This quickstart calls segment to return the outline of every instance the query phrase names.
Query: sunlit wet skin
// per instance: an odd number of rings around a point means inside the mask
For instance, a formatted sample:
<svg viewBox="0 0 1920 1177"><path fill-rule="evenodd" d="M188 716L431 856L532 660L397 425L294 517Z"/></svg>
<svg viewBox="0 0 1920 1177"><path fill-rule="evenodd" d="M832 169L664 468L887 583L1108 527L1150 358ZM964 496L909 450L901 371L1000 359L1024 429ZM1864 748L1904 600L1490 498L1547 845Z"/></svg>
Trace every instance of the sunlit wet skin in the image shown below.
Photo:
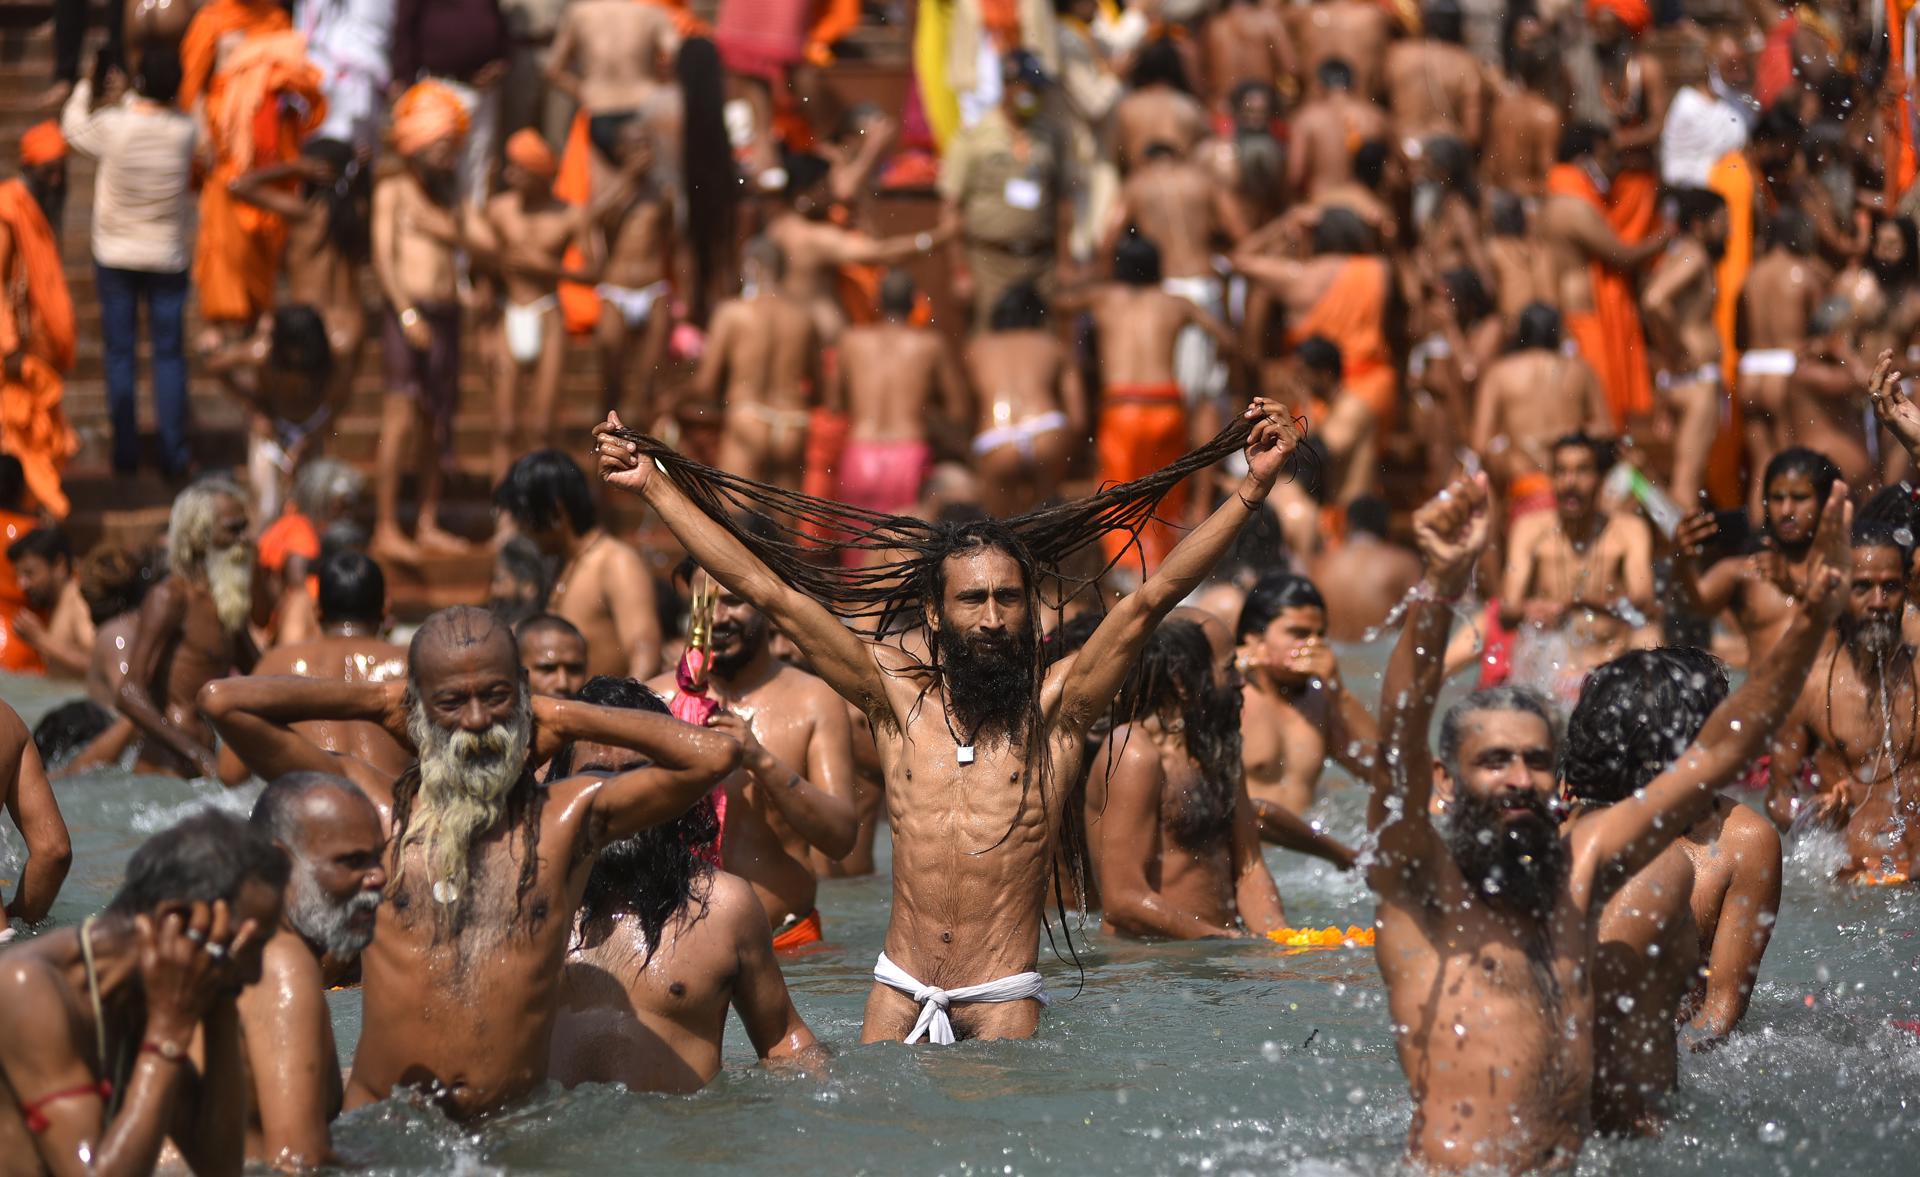
<svg viewBox="0 0 1920 1177"><path fill-rule="evenodd" d="M1693 986L1700 960L1700 936L1691 905L1695 882L1694 864L1684 844L1676 843L1638 873L1607 903L1598 922L1594 960L1595 1013L1593 1119L1597 1131L1624 1134L1652 1134L1660 1129L1662 1098L1676 1086L1678 1067L1675 1026L1681 1004Z"/></svg>

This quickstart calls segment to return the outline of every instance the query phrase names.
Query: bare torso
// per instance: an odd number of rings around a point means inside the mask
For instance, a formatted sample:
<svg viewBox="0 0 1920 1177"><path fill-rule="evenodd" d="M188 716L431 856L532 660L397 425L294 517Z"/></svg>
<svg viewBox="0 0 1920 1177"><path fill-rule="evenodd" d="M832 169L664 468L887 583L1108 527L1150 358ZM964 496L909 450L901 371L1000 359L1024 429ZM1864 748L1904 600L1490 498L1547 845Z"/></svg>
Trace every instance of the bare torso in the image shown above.
<svg viewBox="0 0 1920 1177"><path fill-rule="evenodd" d="M1172 278L1214 275L1211 244L1220 226L1214 212L1215 184L1204 168L1196 164L1173 161L1153 161L1137 167L1124 186L1124 198L1138 232L1154 241L1160 250L1163 275Z"/></svg>
<svg viewBox="0 0 1920 1177"><path fill-rule="evenodd" d="M1192 96L1164 85L1131 92L1117 104L1114 114L1117 141L1125 166L1136 167L1143 161L1147 147L1157 142L1173 147L1183 157L1187 157L1206 135L1208 123L1204 106Z"/></svg>
<svg viewBox="0 0 1920 1177"><path fill-rule="evenodd" d="M1328 754L1329 701L1323 692L1310 690L1292 695L1270 691L1250 683L1242 687L1242 749L1248 791L1256 804L1273 804L1301 816L1312 806Z"/></svg>
<svg viewBox="0 0 1920 1177"><path fill-rule="evenodd" d="M1107 389L1117 386L1165 385L1174 382L1173 349L1177 333L1190 319L1189 304L1154 287L1110 285L1099 294L1091 307L1097 332L1100 370Z"/></svg>
<svg viewBox="0 0 1920 1177"><path fill-rule="evenodd" d="M1058 390L1063 368L1069 358L1053 332L1039 329L982 333L968 342L964 356L969 381L975 392L981 415L975 426L980 433L1025 421L1062 409Z"/></svg>
<svg viewBox="0 0 1920 1177"><path fill-rule="evenodd" d="M580 102L591 113L644 109L666 83L659 75L658 64L673 32L672 21L664 8L651 4L637 4L627 0L573 0L566 12L575 29L573 65L578 76Z"/></svg>
<svg viewBox="0 0 1920 1177"><path fill-rule="evenodd" d="M1538 197L1544 193L1547 172L1553 164L1562 117L1552 103L1536 91L1514 85L1503 90L1495 98L1489 114L1487 134L1480 175L1489 186L1528 197Z"/></svg>
<svg viewBox="0 0 1920 1177"><path fill-rule="evenodd" d="M1355 94L1368 98L1380 97L1387 48L1392 35L1394 19L1384 7L1361 0L1335 0L1311 5L1303 14L1299 26L1303 74L1312 79L1321 63L1334 57L1345 61L1353 68Z"/></svg>
<svg viewBox="0 0 1920 1177"><path fill-rule="evenodd" d="M376 218L383 203L389 204L392 227L390 270L401 293L413 304L450 304L457 298L454 251L449 243L455 228L448 206L437 203L427 193L412 172L404 170L382 179L376 192ZM380 199L380 190L387 191L385 202Z"/></svg>
<svg viewBox="0 0 1920 1177"><path fill-rule="evenodd" d="M651 609L654 598L653 584L646 574L644 559L632 544L601 531L562 568L554 583L549 609L578 628L587 642L589 676L601 674L624 677L632 672L633 651L623 636L614 608L613 593L617 581L637 585L645 595L639 607Z"/></svg>
<svg viewBox="0 0 1920 1177"><path fill-rule="evenodd" d="M1312 201L1332 188L1353 182L1352 155L1358 145L1386 134L1387 118L1380 108L1348 92L1332 92L1303 106L1290 124L1290 148L1297 162L1294 174L1300 178L1300 195Z"/></svg>
<svg viewBox="0 0 1920 1177"><path fill-rule="evenodd" d="M579 213L574 207L551 198L530 204L518 192L506 191L493 196L487 203L486 217L504 252L501 275L506 297L511 303L529 304L553 294L558 284L549 277L514 264L516 255L529 256L549 265L557 264L577 236Z"/></svg>
<svg viewBox="0 0 1920 1177"><path fill-rule="evenodd" d="M1158 724L1121 724L1108 736L1109 748L1123 748L1133 741L1149 742L1160 762L1162 786L1157 808L1161 818L1147 845L1125 845L1096 833L1106 806L1108 782L1100 769L1109 760L1106 751L1096 753L1087 785L1085 805L1090 847L1096 878L1102 873L1102 855L1126 854L1139 856L1146 864L1146 883L1172 908L1213 926L1235 927L1238 922L1230 838L1223 837L1211 846L1196 848L1181 845L1171 834L1171 824L1177 820L1180 799L1199 784L1199 771L1182 738L1159 731ZM1120 932L1109 919L1102 928L1112 935Z"/></svg>
<svg viewBox="0 0 1920 1177"><path fill-rule="evenodd" d="M846 410L851 420L850 438L863 441L924 441L927 436L927 416L943 354L943 341L932 332L894 321L848 329L838 341L842 380L846 393Z"/></svg>
<svg viewBox="0 0 1920 1177"><path fill-rule="evenodd" d="M1495 236L1488 239L1486 249L1489 262L1492 267L1496 299L1500 314L1505 322L1512 325L1528 305L1539 301L1553 306L1557 299L1557 270L1547 248L1535 240L1521 237Z"/></svg>
<svg viewBox="0 0 1920 1177"><path fill-rule="evenodd" d="M1482 456L1503 473L1508 484L1527 474L1542 473L1549 469L1551 445L1558 439L1580 430L1589 420L1589 400L1595 377L1581 359L1542 349L1511 353L1493 362L1484 375L1477 395L1494 400L1495 428Z"/></svg>
<svg viewBox="0 0 1920 1177"><path fill-rule="evenodd" d="M1476 144L1481 130L1476 124L1485 79L1475 58L1461 46L1438 41L1402 41L1388 48L1384 68L1388 107L1391 113L1394 134L1403 142L1439 135L1459 137Z"/></svg>
<svg viewBox="0 0 1920 1177"><path fill-rule="evenodd" d="M1339 587L1327 597L1328 637L1336 641L1359 641L1385 620L1422 576L1418 557L1402 548L1359 533L1312 561L1310 578L1316 583Z"/></svg>
<svg viewBox="0 0 1920 1177"><path fill-rule="evenodd" d="M1848 861L1840 876L1845 880L1875 872L1911 875L1920 859L1920 725L1913 720L1920 702L1911 649L1904 650L1887 674L1861 672L1843 646L1816 662L1800 703L1816 742L1811 758L1823 792L1844 789L1853 812L1846 825Z"/></svg>
<svg viewBox="0 0 1920 1177"><path fill-rule="evenodd" d="M406 649L372 636L329 636L294 645L275 647L264 654L254 672L261 675L291 675L357 683L394 681L406 673ZM325 750L358 758L382 772L396 776L412 762L414 755L378 724L359 721L314 720L295 723L292 728ZM390 816L390 796L372 798L386 821Z"/></svg>

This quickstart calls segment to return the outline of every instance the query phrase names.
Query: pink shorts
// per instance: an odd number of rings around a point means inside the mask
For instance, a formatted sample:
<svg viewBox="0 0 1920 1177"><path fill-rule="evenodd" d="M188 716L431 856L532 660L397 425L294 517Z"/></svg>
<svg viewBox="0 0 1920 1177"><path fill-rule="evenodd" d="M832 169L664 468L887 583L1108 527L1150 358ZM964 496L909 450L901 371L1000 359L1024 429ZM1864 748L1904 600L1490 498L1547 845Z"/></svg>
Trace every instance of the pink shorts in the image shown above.
<svg viewBox="0 0 1920 1177"><path fill-rule="evenodd" d="M848 439L839 463L838 499L847 505L883 513L896 514L911 508L919 499L922 487L931 468L931 449L924 441L865 441Z"/></svg>

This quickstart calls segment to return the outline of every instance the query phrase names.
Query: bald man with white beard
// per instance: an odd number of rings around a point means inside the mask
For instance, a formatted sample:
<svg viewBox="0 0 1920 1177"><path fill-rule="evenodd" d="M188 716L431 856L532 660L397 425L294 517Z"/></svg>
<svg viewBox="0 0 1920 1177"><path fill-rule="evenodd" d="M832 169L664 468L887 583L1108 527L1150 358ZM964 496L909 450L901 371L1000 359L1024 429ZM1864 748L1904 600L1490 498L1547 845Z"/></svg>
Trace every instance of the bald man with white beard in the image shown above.
<svg viewBox="0 0 1920 1177"><path fill-rule="evenodd" d="M230 479L208 478L189 486L175 499L170 519L168 543L169 575L148 593L141 607L127 659L127 673L116 698L119 708L143 734L138 768L184 776L216 777L218 770L210 730L195 709L195 699L202 686L237 670L249 673L260 656L247 626L253 609L255 547L248 537L247 497Z"/></svg>
<svg viewBox="0 0 1920 1177"><path fill-rule="evenodd" d="M389 790L393 833L385 859L390 882L363 965L363 1028L345 1096L346 1110L384 1099L400 1087L414 1089L462 1121L498 1110L544 1083L566 949L594 857L604 845L677 817L740 764L741 748L731 737L664 716L531 695L512 632L484 609L461 606L432 615L411 642L406 683L359 684L292 678L228 679L205 687L200 706L243 761L263 777L298 770L332 771ZM379 722L417 751L416 764L394 781L352 757L325 751L292 729L294 722L325 719ZM629 749L640 767L610 776L584 775L537 783L532 770L574 740Z"/></svg>

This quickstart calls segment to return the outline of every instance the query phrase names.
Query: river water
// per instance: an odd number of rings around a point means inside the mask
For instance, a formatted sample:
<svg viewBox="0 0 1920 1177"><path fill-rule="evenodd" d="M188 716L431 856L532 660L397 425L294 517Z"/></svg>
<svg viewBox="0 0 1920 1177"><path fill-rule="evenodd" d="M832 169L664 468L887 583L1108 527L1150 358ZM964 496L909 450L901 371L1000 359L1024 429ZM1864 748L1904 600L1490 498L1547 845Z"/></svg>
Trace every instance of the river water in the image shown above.
<svg viewBox="0 0 1920 1177"><path fill-rule="evenodd" d="M719 1175L801 1169L824 1174L1221 1173L1366 1174L1397 1170L1411 1108L1390 1040L1381 984L1368 950L1319 950L1290 955L1267 942L1122 943L1076 928L1081 965L1041 957L1055 1002L1034 1042L967 1044L945 1049L858 1046L859 1021L887 914L886 845L879 877L822 884L826 948L783 963L799 1011L835 1053L823 1077L762 1071L736 1022L729 1027L724 1074L696 1096L637 1095L602 1086L550 1092L481 1126L462 1128L398 1100L358 1111L335 1124L335 1147L376 1174L605 1171ZM1686 1057L1674 1117L1659 1140L1592 1144L1580 1163L1581 1174L1842 1174L1878 1177L1920 1171L1920 1037L1893 1024L1920 1017L1920 897L1911 890L1843 888L1825 880L1837 847L1820 842L1791 848L1782 911L1751 1010L1740 1031L1719 1051ZM75 864L54 911L68 925L105 904L138 842L208 802L245 813L255 792L112 772L58 783L59 800L75 844ZM1371 907L1362 883L1313 861L1268 851L1292 923L1368 923ZM1364 805L1356 788L1332 788L1319 811L1337 834L1356 838ZM62 695L42 683L0 678L0 694L31 723ZM361 1031L358 992L332 994L343 1063ZM17 878L19 836L0 822L0 878Z"/></svg>

